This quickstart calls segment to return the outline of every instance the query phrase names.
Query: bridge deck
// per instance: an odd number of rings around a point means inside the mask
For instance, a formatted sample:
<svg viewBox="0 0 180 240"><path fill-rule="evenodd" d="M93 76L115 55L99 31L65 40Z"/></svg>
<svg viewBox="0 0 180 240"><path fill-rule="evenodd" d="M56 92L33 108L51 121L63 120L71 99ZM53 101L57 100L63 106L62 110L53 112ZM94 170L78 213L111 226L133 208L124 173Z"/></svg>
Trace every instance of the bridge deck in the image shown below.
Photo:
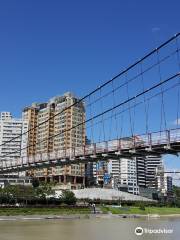
<svg viewBox="0 0 180 240"><path fill-rule="evenodd" d="M73 164L78 163L83 163L94 162L100 160L107 161L108 159L131 158L140 156L157 155L169 154L173 154L177 155L180 151L180 128L140 135L136 135L136 136L117 139L83 146L69 149L61 150L55 152L39 154L27 157L23 157L16 159L12 160L8 160L4 159L0 161L0 174L26 170L36 168L40 168L57 166Z"/></svg>

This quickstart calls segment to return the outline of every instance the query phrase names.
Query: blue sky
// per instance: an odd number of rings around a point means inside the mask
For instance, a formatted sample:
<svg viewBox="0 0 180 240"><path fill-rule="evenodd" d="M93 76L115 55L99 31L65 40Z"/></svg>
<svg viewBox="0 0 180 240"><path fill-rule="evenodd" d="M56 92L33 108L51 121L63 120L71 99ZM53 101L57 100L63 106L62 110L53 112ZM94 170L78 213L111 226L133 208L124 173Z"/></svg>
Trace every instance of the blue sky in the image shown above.
<svg viewBox="0 0 180 240"><path fill-rule="evenodd" d="M82 96L99 85L107 80L145 54L176 33L180 31L179 24L179 16L180 2L177 0L172 1L168 0L166 1L160 0L156 1L132 0L121 1L117 0L96 0L87 1L79 0L75 1L71 0L67 1L49 0L33 0L29 1L19 0L0 1L0 81L1 85L0 100L0 111L11 111L16 117L20 116L23 107L31 104L32 102L45 101L53 96L61 94L67 91L73 91L77 96ZM180 165L175 158L166 165L172 167L180 167Z"/></svg>

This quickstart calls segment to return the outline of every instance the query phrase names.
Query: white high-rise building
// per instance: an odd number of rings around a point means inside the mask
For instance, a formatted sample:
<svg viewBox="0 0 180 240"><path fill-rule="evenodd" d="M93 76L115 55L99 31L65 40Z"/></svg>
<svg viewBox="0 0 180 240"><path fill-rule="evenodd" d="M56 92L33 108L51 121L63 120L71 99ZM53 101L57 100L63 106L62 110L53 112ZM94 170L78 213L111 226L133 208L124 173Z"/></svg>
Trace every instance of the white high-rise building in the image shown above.
<svg viewBox="0 0 180 240"><path fill-rule="evenodd" d="M121 165L120 163L120 159L118 160L116 160L112 159L114 160L109 160L108 167L108 172L111 174L112 178L119 178L120 174L120 169Z"/></svg>
<svg viewBox="0 0 180 240"><path fill-rule="evenodd" d="M142 156L143 157L136 157L137 173L137 178L138 186L142 188L145 188L146 186L146 164L147 160L146 162L146 157Z"/></svg>
<svg viewBox="0 0 180 240"><path fill-rule="evenodd" d="M137 168L136 164L136 160L135 158L133 159L121 158L118 160L110 160L108 166L108 171L110 175L111 173L112 178L112 182L113 188L119 188L120 190L126 188L128 192L136 195L139 194L139 190L137 182L137 177L136 168Z"/></svg>
<svg viewBox="0 0 180 240"><path fill-rule="evenodd" d="M146 173L145 171L146 178L146 187L151 188L157 189L156 173L156 169L157 167L161 167L163 165L162 160L163 159L159 156L155 156L151 155L152 156L147 156L146 159Z"/></svg>
<svg viewBox="0 0 180 240"><path fill-rule="evenodd" d="M172 177L168 175L166 174L168 173L164 173L164 166L162 165L163 166L158 166L156 169L156 176L157 186L157 190L158 190L163 194L165 195L163 196L172 195L173 190Z"/></svg>
<svg viewBox="0 0 180 240"><path fill-rule="evenodd" d="M14 161L21 156L21 150L22 138L21 134L23 129L24 129L24 132L27 128L27 123L22 121L22 119L17 119L13 118L10 112L1 112L0 115L0 161L2 162L3 160L8 161ZM11 141L9 140L13 139L15 140Z"/></svg>
<svg viewBox="0 0 180 240"><path fill-rule="evenodd" d="M142 189L147 188L158 189L156 178L156 169L158 166L162 166L162 158L159 156L148 156L146 157L137 157L133 159L122 159L124 158L117 160L109 160L108 167L108 173L111 175L112 179L112 187L115 188L122 189L134 194L139 194L140 190L140 188ZM169 178L168 180L168 184L170 182Z"/></svg>
<svg viewBox="0 0 180 240"><path fill-rule="evenodd" d="M136 170L137 168L136 163L136 159L129 159L123 158L121 159L120 160L120 181L122 185L127 185L128 187L128 192L135 194L139 194L139 190L137 182L137 175Z"/></svg>

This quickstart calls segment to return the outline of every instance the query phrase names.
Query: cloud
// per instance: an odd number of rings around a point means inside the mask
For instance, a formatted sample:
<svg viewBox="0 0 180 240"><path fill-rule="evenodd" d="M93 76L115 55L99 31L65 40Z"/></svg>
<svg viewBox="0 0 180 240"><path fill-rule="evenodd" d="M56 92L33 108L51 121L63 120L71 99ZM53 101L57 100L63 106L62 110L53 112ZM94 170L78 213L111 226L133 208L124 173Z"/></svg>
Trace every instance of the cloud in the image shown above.
<svg viewBox="0 0 180 240"><path fill-rule="evenodd" d="M180 118L177 119L172 122L173 125L180 125Z"/></svg>

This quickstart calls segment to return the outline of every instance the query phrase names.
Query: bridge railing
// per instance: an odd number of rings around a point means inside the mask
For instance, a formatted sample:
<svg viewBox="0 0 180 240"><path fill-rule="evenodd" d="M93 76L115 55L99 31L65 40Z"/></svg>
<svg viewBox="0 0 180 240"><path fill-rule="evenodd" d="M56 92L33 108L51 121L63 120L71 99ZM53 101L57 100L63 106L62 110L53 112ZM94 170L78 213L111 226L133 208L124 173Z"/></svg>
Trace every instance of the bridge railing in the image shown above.
<svg viewBox="0 0 180 240"><path fill-rule="evenodd" d="M100 152L104 153L107 153L108 152L108 148L109 144L108 141L103 141L105 142L96 143L96 153L102 153Z"/></svg>
<svg viewBox="0 0 180 240"><path fill-rule="evenodd" d="M149 135L147 134L143 134L145 135L139 135L133 136L131 142L129 146L130 148L143 147L147 145L148 143L149 145Z"/></svg>
<svg viewBox="0 0 180 240"><path fill-rule="evenodd" d="M139 148L144 147L148 147L160 145L166 145L172 143L176 143L180 142L180 129L170 129L172 130L167 130L159 132L155 132L147 134L133 136L133 137L118 139L96 143L91 144L83 146L55 151L54 152L38 154L27 157L28 156L24 156L20 158L10 159L0 161L0 169L14 168L18 166L29 165L33 166L35 164L39 164L51 162L59 160L68 159L72 160L76 157L86 156L91 155L95 155L101 153L105 153L117 151L122 150L127 150Z"/></svg>
<svg viewBox="0 0 180 240"><path fill-rule="evenodd" d="M93 155L95 153L96 149L96 148L94 144L89 144L91 145L86 145L85 148L85 155Z"/></svg>
<svg viewBox="0 0 180 240"><path fill-rule="evenodd" d="M60 150L59 149L56 153L57 158L66 158L66 150L64 149Z"/></svg>
<svg viewBox="0 0 180 240"><path fill-rule="evenodd" d="M156 132L151 134L152 144L153 145L167 144L169 140L168 137L167 132L165 131L161 132Z"/></svg>
<svg viewBox="0 0 180 240"><path fill-rule="evenodd" d="M128 138L130 139L120 139L120 148L121 150L125 150L133 148L134 146L133 138Z"/></svg>
<svg viewBox="0 0 180 240"><path fill-rule="evenodd" d="M74 157L77 156L84 156L85 152L85 146L79 146L81 147L76 147L74 150Z"/></svg>
<svg viewBox="0 0 180 240"><path fill-rule="evenodd" d="M180 142L180 129L172 129L170 132L170 142Z"/></svg>

